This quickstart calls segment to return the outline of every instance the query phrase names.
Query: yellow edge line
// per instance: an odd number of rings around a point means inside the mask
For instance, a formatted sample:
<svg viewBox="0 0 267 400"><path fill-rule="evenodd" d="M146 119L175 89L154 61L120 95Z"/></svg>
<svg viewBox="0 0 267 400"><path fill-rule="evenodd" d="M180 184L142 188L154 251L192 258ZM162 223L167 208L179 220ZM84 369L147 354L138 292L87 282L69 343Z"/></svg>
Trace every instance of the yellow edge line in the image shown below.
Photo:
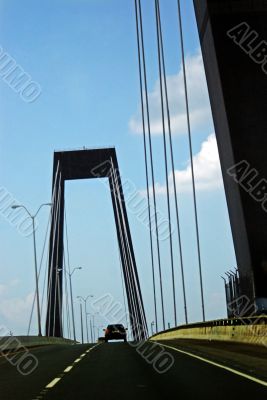
<svg viewBox="0 0 267 400"><path fill-rule="evenodd" d="M267 387L267 381L261 380L250 375L246 374L234 369L212 361L196 355L195 354L184 351L168 345L163 344L160 342L155 342L167 348L171 349L175 351L192 357L212 365L228 371L232 373L240 376L259 384Z"/></svg>

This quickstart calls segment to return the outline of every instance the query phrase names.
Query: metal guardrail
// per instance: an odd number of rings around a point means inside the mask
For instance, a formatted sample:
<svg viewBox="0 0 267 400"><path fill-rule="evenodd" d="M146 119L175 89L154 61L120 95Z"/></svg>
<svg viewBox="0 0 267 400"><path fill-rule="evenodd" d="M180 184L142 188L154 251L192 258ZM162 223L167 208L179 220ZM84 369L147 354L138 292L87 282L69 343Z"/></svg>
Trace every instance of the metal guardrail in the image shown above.
<svg viewBox="0 0 267 400"><path fill-rule="evenodd" d="M244 326L259 325L267 325L267 315L263 315L259 316L253 317L235 318L225 319L215 320L203 322L193 323L185 325L181 325L177 327L171 328L154 334L152 337L156 336L161 333L177 331L177 330L184 329L201 328L219 326L239 326L246 325Z"/></svg>

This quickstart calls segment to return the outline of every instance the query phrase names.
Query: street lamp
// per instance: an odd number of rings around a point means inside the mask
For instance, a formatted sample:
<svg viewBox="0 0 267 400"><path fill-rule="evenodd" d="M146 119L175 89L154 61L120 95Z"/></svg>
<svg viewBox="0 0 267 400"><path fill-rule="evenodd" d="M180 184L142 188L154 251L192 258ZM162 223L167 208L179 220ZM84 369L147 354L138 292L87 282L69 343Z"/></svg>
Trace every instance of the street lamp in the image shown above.
<svg viewBox="0 0 267 400"><path fill-rule="evenodd" d="M41 204L36 213L32 215L24 205L14 205L10 208L14 209L23 208L27 213L32 220L33 236L34 254L35 274L36 291L37 307L38 327L38 336L42 336L41 323L40 303L39 294L38 276L37 263L36 241L35 230L35 219L40 210L43 206L51 206L54 204L52 203L45 203Z"/></svg>
<svg viewBox="0 0 267 400"><path fill-rule="evenodd" d="M100 326L96 326L98 335L98 339L100 336L100 330L101 330L105 327Z"/></svg>
<svg viewBox="0 0 267 400"><path fill-rule="evenodd" d="M72 283L72 276L75 271L76 270L80 270L83 268L81 267L75 267L77 268L73 268L72 272L70 272L66 271L69 277L70 292L71 296L71 301L72 315L72 319L73 331L74 341L76 341L75 323L74 312L73 296Z"/></svg>
<svg viewBox="0 0 267 400"><path fill-rule="evenodd" d="M82 310L82 304L80 299L80 312L81 328L82 344L84 344L84 340L83 329L83 325Z"/></svg>
<svg viewBox="0 0 267 400"><path fill-rule="evenodd" d="M155 323L153 320L151 323L151 333L153 337L154 332L153 331L153 327L155 324Z"/></svg>
<svg viewBox="0 0 267 400"><path fill-rule="evenodd" d="M64 328L62 318L62 296L60 288L59 279L60 272L63 271L63 268L57 268L56 273L56 287L58 291L59 297L59 301L60 317L60 324L62 327L63 330Z"/></svg>
<svg viewBox="0 0 267 400"><path fill-rule="evenodd" d="M93 337L92 322L90 317L90 331L91 339L91 343L93 343ZM87 313L87 316L91 316L91 313Z"/></svg>
<svg viewBox="0 0 267 400"><path fill-rule="evenodd" d="M96 315L99 315L99 312L97 312L93 314L92 313L88 313L86 314L92 316L92 326L91 323L91 318L90 320L90 324L91 330L93 325L93 335L91 332L92 340L94 343L95 341L95 321L94 319Z"/></svg>
<svg viewBox="0 0 267 400"><path fill-rule="evenodd" d="M77 296L77 298L84 301L84 309L86 325L87 341L88 344L89 342L88 328L87 313L87 302L89 298L93 298L95 296L91 295L89 295L85 298L81 296Z"/></svg>

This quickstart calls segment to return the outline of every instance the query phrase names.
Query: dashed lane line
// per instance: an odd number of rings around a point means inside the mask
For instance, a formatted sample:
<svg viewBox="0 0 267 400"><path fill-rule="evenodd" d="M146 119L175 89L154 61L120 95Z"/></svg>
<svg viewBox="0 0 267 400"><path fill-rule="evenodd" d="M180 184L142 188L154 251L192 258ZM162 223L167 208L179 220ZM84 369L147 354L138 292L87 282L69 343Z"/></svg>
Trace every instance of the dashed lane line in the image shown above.
<svg viewBox="0 0 267 400"><path fill-rule="evenodd" d="M49 383L46 387L48 389L53 387L63 378L55 378L54 380Z"/></svg>
<svg viewBox="0 0 267 400"><path fill-rule="evenodd" d="M73 367L74 366L71 366L67 367L64 371L64 373L70 372L70 371Z"/></svg>
<svg viewBox="0 0 267 400"><path fill-rule="evenodd" d="M65 376L68 373L89 353L94 349L100 345L101 344L98 344L94 346L85 351L85 353L81 354L70 366L66 367L64 371L60 374L48 384L45 387L38 396L37 396L32 400L42 400L47 392L57 385Z"/></svg>

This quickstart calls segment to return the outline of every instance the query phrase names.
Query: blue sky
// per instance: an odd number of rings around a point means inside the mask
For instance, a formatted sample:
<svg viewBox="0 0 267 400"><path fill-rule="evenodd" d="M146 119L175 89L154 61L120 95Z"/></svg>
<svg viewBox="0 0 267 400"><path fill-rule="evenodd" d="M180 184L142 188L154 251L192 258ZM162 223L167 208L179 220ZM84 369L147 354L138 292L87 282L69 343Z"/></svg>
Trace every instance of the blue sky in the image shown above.
<svg viewBox="0 0 267 400"><path fill-rule="evenodd" d="M141 197L145 188L144 163L140 119L139 86L134 7L134 0L48 0L44 2L11 0L0 0L0 45L43 88L40 96L34 103L26 103L0 78L1 129L0 134L0 185L33 211L42 203L50 200L53 151L59 149L73 149L83 147L115 146L123 179L132 181ZM189 91L193 132L193 144L196 164L197 188L205 297L208 318L224 317L226 313L223 284L220 275L236 264L233 248L228 216L221 179L213 127L193 10L192 1L184 0L182 4L189 83ZM70 261L72 266L83 266L82 270L74 273L74 296L92 294L99 296L109 292L119 301L123 301L119 262L113 215L108 188L103 181L75 181L66 184L66 202L70 244ZM186 133L178 37L176 0L161 1L166 60L171 108L177 182L181 212L182 235L186 273L186 283L190 322L201 320L201 315L191 189L188 165L188 143ZM32 237L25 238L0 214L0 238L1 242L0 321L15 333L26 333L34 287ZM159 114L154 1L143 1L144 25L152 122L152 127L158 202L161 213L166 216L166 184L164 180L163 150ZM128 210L133 240L144 299L148 322L154 320L152 302L152 285L148 230L138 219L134 211ZM167 320L173 325L172 302L170 287L170 264L167 241L161 241L161 247L165 280L164 287ZM176 231L174 237L179 322L183 324L183 313ZM43 208L38 219L38 255L40 259L49 212ZM106 324L98 315L97 326ZM75 301L76 318L79 302ZM43 287L44 272L39 283Z"/></svg>

